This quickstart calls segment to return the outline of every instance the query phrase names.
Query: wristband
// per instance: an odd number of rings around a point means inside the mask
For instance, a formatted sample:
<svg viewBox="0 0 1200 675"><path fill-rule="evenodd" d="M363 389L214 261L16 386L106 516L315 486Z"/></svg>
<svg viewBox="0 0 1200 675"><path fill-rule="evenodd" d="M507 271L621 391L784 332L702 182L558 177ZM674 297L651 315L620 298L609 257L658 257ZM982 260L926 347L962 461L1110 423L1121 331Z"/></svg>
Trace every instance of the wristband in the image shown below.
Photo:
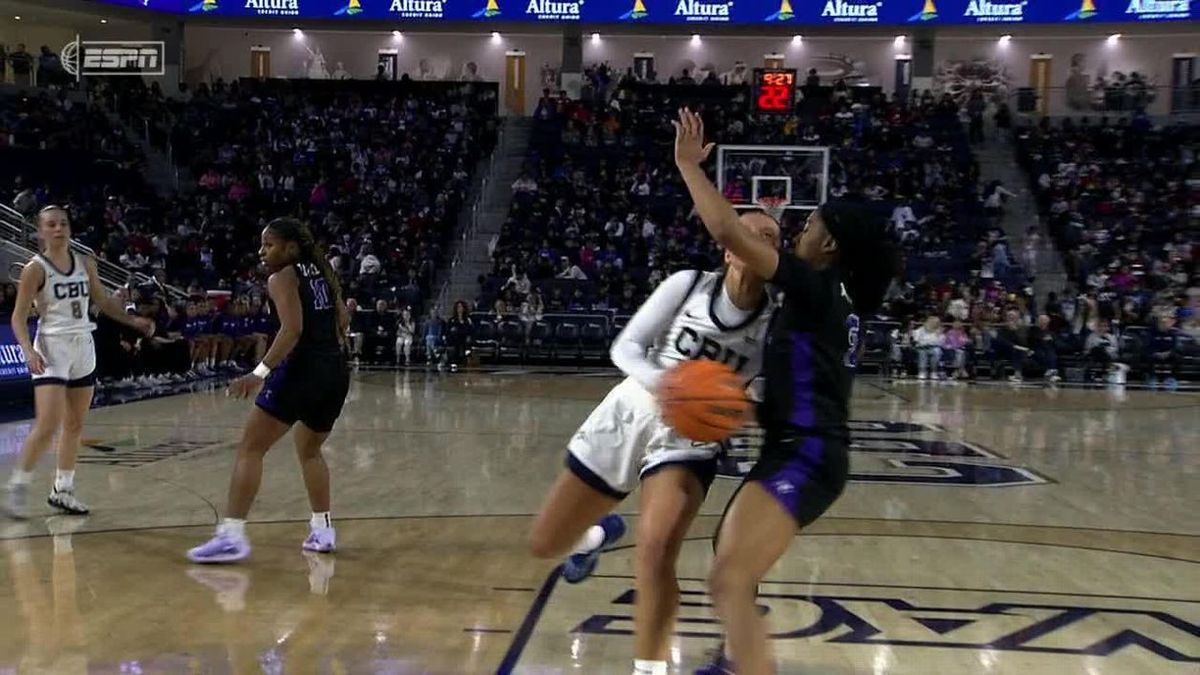
<svg viewBox="0 0 1200 675"><path fill-rule="evenodd" d="M253 375L261 379L266 379L269 375L272 369L264 363L260 362L254 369L252 372Z"/></svg>

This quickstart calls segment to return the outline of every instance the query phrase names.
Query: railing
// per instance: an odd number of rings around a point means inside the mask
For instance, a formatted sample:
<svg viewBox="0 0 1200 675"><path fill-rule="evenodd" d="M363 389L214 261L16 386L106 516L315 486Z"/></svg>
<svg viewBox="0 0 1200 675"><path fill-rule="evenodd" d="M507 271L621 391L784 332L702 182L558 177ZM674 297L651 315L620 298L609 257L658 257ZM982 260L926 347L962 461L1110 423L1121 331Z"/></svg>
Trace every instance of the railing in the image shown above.
<svg viewBox="0 0 1200 675"><path fill-rule="evenodd" d="M469 207L469 213L465 227L460 231L459 244L449 262L449 268L435 298L432 306L441 313L449 313L450 295L454 280L454 273L458 266L464 262L463 256L468 244L477 232L488 204L488 190L491 184L491 178L497 163L497 158L503 154L507 137L505 128L502 124L497 130L497 138L493 151L486 162L486 167L478 184L475 198Z"/></svg>
<svg viewBox="0 0 1200 675"><path fill-rule="evenodd" d="M168 300L182 300L188 297L185 291L173 286L159 284L154 278L143 273L130 271L97 255L94 250L72 239L70 246L72 250L91 257L96 261L98 275L102 283L111 290L132 285L157 285L166 293ZM0 204L0 237L18 247L29 257L37 252L37 241L36 230L21 214L5 204Z"/></svg>
<svg viewBox="0 0 1200 675"><path fill-rule="evenodd" d="M1082 84L1078 86L1050 87L1041 92L1032 88L1021 88L1008 95L1008 102L1013 111L1020 113L1058 116L1069 115L1123 115L1141 112L1158 115L1200 113L1200 85L1176 88L1126 80L1121 83L1109 82Z"/></svg>

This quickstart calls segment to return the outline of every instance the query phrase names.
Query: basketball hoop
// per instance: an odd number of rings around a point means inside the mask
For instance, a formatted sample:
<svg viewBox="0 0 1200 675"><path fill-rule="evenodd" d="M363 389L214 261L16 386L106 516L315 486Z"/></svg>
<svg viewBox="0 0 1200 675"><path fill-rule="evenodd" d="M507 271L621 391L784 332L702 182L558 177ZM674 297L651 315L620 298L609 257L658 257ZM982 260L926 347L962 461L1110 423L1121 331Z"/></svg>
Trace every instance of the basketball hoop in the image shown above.
<svg viewBox="0 0 1200 675"><path fill-rule="evenodd" d="M786 212L788 201L783 197L764 196L759 198L757 203L764 213L768 215L777 222L782 222L783 215Z"/></svg>

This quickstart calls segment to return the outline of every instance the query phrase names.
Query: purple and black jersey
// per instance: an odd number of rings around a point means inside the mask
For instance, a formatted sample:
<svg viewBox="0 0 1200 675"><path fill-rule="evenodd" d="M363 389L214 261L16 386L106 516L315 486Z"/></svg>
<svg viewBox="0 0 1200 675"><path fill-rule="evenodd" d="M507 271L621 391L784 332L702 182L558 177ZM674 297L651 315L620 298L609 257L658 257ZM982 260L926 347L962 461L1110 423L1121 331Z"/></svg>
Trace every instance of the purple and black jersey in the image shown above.
<svg viewBox="0 0 1200 675"><path fill-rule="evenodd" d="M255 401L257 406L288 426L300 421L315 432L325 433L331 430L340 414L349 388L349 371L338 333L336 300L328 283L315 264L297 263L294 267L298 278L303 327L299 340L290 355L272 371ZM273 301L270 313L278 315Z"/></svg>
<svg viewBox="0 0 1200 675"><path fill-rule="evenodd" d="M298 279L299 293L303 315L303 330L290 358L342 356L343 352L338 334L338 320L334 296L328 283L316 265L309 263L296 263L294 267ZM271 313L277 315L278 313L272 300L271 305Z"/></svg>
<svg viewBox="0 0 1200 675"><path fill-rule="evenodd" d="M764 357L766 391L758 412L760 424L766 432L760 458L746 478L760 484L793 516L799 527L805 527L826 511L842 493L849 474L848 409L853 371L857 364L859 320L836 269L817 270L792 255L782 254L772 282L785 293L783 304L773 320Z"/></svg>
<svg viewBox="0 0 1200 675"><path fill-rule="evenodd" d="M853 373L857 363L859 319L854 313L850 299L835 268L817 271L804 261L786 253L781 256L773 282L786 294L781 309L775 316L769 335L764 361L766 365L766 394L759 409L759 421L764 428L796 433L847 439L848 409Z"/></svg>

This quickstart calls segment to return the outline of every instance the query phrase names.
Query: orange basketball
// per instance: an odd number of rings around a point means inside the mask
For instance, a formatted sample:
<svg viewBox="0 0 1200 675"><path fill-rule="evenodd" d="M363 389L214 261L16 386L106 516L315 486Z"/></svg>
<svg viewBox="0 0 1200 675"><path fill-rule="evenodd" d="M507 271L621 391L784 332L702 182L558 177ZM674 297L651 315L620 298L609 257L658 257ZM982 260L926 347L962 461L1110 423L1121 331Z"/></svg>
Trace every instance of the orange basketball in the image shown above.
<svg viewBox="0 0 1200 675"><path fill-rule="evenodd" d="M750 407L744 384L729 366L710 360L693 360L684 362L668 371L661 381L658 397L664 420L679 434L694 441L717 442L726 440L745 423Z"/></svg>

